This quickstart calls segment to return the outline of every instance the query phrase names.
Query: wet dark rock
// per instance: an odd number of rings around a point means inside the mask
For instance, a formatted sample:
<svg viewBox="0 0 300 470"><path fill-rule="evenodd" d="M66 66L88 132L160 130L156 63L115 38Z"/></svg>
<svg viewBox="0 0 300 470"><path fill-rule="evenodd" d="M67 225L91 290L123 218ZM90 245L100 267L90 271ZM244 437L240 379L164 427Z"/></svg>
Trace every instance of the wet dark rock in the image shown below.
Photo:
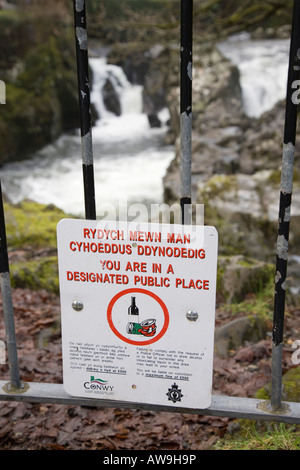
<svg viewBox="0 0 300 470"><path fill-rule="evenodd" d="M119 96L112 82L108 77L102 89L102 91L103 101L106 109L111 112L117 116L121 116L121 105Z"/></svg>
<svg viewBox="0 0 300 470"><path fill-rule="evenodd" d="M148 119L149 123L152 128L160 128L162 124L157 114L148 114Z"/></svg>

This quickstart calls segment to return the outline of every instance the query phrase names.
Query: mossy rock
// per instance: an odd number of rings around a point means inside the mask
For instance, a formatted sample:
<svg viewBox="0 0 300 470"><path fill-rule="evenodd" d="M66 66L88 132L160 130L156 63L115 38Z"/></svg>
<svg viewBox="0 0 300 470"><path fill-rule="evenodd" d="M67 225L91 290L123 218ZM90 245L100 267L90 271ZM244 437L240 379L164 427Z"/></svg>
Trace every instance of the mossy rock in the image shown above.
<svg viewBox="0 0 300 470"><path fill-rule="evenodd" d="M79 127L78 90L76 70L76 63L73 50L74 42L66 34L61 37L61 42L53 36L47 41L29 50L22 60L18 76L6 79L6 104L2 109L0 120L0 163L4 163L9 160L22 158L52 141L64 132Z"/></svg>
<svg viewBox="0 0 300 470"><path fill-rule="evenodd" d="M4 205L7 239L8 250L23 248L21 249L32 248L32 257L35 257L34 250L42 248L49 249L56 249L56 227L58 222L67 216L64 212L53 205L44 205L28 200L26 200L19 204L13 205L6 203Z"/></svg>
<svg viewBox="0 0 300 470"><path fill-rule="evenodd" d="M233 175L216 175L200 185L197 196L197 202L205 205L205 224L215 226L219 234L219 253L224 255L241 254L266 261L274 257L278 218L277 208L278 192L272 180L272 171L262 170L252 175L238 173ZM294 196L298 198L297 190Z"/></svg>
<svg viewBox="0 0 300 470"><path fill-rule="evenodd" d="M1 116L1 150L7 156L15 156L24 155L24 151L28 153L42 147L42 146L58 137L62 130L60 107L56 93L53 89L43 90L38 94L24 88L17 87L16 85L8 83L6 87L6 106Z"/></svg>
<svg viewBox="0 0 300 470"><path fill-rule="evenodd" d="M282 380L282 400L289 402L300 402L300 366L292 368L283 375ZM268 384L259 390L256 395L257 399L268 400L271 398L271 386L272 385Z"/></svg>
<svg viewBox="0 0 300 470"><path fill-rule="evenodd" d="M218 260L217 283L217 291L227 303L236 302L241 302L247 294L255 294L262 290L274 277L274 265L241 255L237 255L235 256L219 256Z"/></svg>
<svg viewBox="0 0 300 470"><path fill-rule="evenodd" d="M296 402L300 402L300 367L296 367L289 370L289 371L284 374L282 384L283 382L283 400L287 401Z"/></svg>
<svg viewBox="0 0 300 470"><path fill-rule="evenodd" d="M30 261L13 264L10 267L11 282L13 289L18 287L22 288L41 289L45 289L50 292L57 294L59 293L58 266L57 256L53 256L51 257L44 257Z"/></svg>
<svg viewBox="0 0 300 470"><path fill-rule="evenodd" d="M67 216L63 211L52 205L44 205L31 201L26 200L21 203L16 205L12 205L8 203L4 204L8 249L10 261L10 271L12 287L28 288L35 289L44 289L57 294L59 290L56 229L58 222Z"/></svg>
<svg viewBox="0 0 300 470"><path fill-rule="evenodd" d="M28 21L24 15L20 15L17 9L0 10L0 42L3 46L0 51L1 79L7 79L3 74L11 69L17 60L23 57L24 55L32 45L32 41L28 34Z"/></svg>

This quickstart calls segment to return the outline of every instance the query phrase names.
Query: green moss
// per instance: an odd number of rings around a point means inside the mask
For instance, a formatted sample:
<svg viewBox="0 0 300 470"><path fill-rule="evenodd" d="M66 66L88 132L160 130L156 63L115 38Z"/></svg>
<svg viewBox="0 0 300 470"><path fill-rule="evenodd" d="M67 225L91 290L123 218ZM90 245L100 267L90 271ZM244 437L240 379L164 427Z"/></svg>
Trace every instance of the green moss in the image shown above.
<svg viewBox="0 0 300 470"><path fill-rule="evenodd" d="M270 398L270 394L269 385L266 386L257 391L256 396L258 399L263 400L269 400Z"/></svg>
<svg viewBox="0 0 300 470"><path fill-rule="evenodd" d="M251 248L248 243L244 232L240 229L240 224L226 218L218 209L214 202L216 198L222 199L226 193L237 190L237 178L233 175L228 175L218 174L220 175L215 175L208 180L203 187L198 190L197 199L197 203L204 204L204 210L205 224L215 226L219 234L219 255L224 256L230 256L242 253L246 255L251 255Z"/></svg>
<svg viewBox="0 0 300 470"><path fill-rule="evenodd" d="M283 399L286 401L296 402L300 402L300 367L296 367L291 369L286 373L284 374L282 382L283 382Z"/></svg>
<svg viewBox="0 0 300 470"><path fill-rule="evenodd" d="M56 226L59 221L66 216L64 212L52 205L43 205L30 201L25 201L17 205L4 204L8 250L23 248L24 249L33 247L37 249L43 248L48 249L56 249Z"/></svg>
<svg viewBox="0 0 300 470"><path fill-rule="evenodd" d="M66 213L52 205L43 205L30 201L25 201L17 205L4 204L8 248L10 260L10 268L11 282L13 287L29 288L34 289L44 289L57 294L59 290L58 273L57 247L56 228L59 221L66 217Z"/></svg>
<svg viewBox="0 0 300 470"><path fill-rule="evenodd" d="M300 366L291 369L284 374L282 378L282 397L283 401L300 402ZM271 388L270 384L268 384L259 390L256 395L257 398L262 399L269 400L271 397Z"/></svg>
<svg viewBox="0 0 300 470"><path fill-rule="evenodd" d="M206 109L206 105L203 101L199 100L193 106L193 113L196 114L200 114L204 113L205 109Z"/></svg>
<svg viewBox="0 0 300 470"><path fill-rule="evenodd" d="M256 263L256 261L255 260L248 257L243 257L238 260L237 264L243 267L250 268L254 267Z"/></svg>
<svg viewBox="0 0 300 470"><path fill-rule="evenodd" d="M220 264L219 262L217 265L217 281L216 286L217 292L221 294L222 295L224 295L223 291L222 293L223 287L223 281L225 273L225 263ZM224 256L223 259L225 258Z"/></svg>
<svg viewBox="0 0 300 470"><path fill-rule="evenodd" d="M271 171L268 180L274 187L280 187L281 179L281 169ZM300 177L299 170L296 168L294 168L293 173L294 186L299 187L299 181Z"/></svg>
<svg viewBox="0 0 300 470"><path fill-rule="evenodd" d="M218 256L217 279L217 291L233 314L241 312L253 314L264 317L269 315L274 293L274 266L271 264L240 255L236 256Z"/></svg>
<svg viewBox="0 0 300 470"><path fill-rule="evenodd" d="M256 287L257 291L253 289L253 286L248 289L248 296L246 295L246 291L244 291L245 298L240 303L234 299L230 304L225 305L226 310L232 314L233 316L242 312L243 313L251 318L254 316L267 322L271 321L273 313L274 291L274 281L273 277L268 281L262 282L263 280L258 280Z"/></svg>
<svg viewBox="0 0 300 470"><path fill-rule="evenodd" d="M281 179L281 170L279 169L272 171L269 176L268 181L274 185L279 186Z"/></svg>
<svg viewBox="0 0 300 470"><path fill-rule="evenodd" d="M202 199L207 202L211 197L221 196L225 192L235 189L237 189L237 184L236 177L233 175L218 174L211 177L205 185L199 192L199 199L203 198Z"/></svg>
<svg viewBox="0 0 300 470"><path fill-rule="evenodd" d="M61 130L61 119L59 109L59 103L55 92L51 89L45 90L41 90L38 95L31 90L19 87L14 84L8 83L6 87L6 105L3 109L1 116L2 141L1 146L2 150L5 154L16 155L20 155L41 147L47 142L49 142L58 136Z"/></svg>
<svg viewBox="0 0 300 470"><path fill-rule="evenodd" d="M57 256L51 256L24 262L10 265L10 271L12 287L16 288L16 287L36 289L45 289L51 292L58 294L59 290L58 272L57 263Z"/></svg>

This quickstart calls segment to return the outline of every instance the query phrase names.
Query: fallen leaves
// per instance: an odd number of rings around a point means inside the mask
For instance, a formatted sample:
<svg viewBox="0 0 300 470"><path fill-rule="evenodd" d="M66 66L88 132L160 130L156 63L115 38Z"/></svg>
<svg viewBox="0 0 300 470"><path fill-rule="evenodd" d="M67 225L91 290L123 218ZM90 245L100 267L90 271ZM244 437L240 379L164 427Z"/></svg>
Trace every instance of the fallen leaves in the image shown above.
<svg viewBox="0 0 300 470"><path fill-rule="evenodd" d="M39 403L0 402L0 449L65 450L95 449L100 450L185 450L209 449L219 437L223 436L231 420L225 417L203 416L142 410L125 410L118 408L105 409L80 406ZM21 379L27 381L62 383L62 359L60 329L60 307L59 298L45 291L33 291L26 289L14 289L13 296L17 339L19 346L19 355ZM214 357L214 394L223 394L235 396L254 396L256 391L270 381L270 366L271 342L267 339L255 345L249 345L232 352L231 356L225 359ZM7 365L1 365L0 370L2 379L10 378ZM5 337L3 326L0 321L0 339Z"/></svg>

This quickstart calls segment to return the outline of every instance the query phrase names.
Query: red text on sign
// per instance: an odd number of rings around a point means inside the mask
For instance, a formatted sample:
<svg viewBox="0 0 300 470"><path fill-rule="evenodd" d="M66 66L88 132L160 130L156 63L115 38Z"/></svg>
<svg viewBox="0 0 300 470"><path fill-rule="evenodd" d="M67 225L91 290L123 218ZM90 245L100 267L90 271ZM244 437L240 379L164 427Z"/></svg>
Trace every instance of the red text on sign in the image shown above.
<svg viewBox="0 0 300 470"><path fill-rule="evenodd" d="M192 279L189 281L184 280L186 279L176 278L175 284L176 288L179 287L187 289L192 289L190 288L197 289L209 290L209 280L199 280L201 279L194 280Z"/></svg>

